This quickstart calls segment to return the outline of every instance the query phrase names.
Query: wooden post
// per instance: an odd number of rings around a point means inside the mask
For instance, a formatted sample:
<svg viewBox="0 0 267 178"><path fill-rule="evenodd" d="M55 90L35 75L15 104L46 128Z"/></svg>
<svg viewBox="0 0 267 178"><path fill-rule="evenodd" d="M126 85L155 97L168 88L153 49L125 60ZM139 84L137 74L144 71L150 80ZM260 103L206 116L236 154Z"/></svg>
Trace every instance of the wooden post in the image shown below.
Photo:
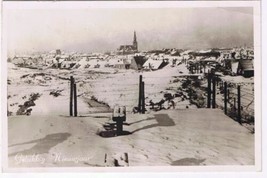
<svg viewBox="0 0 267 178"><path fill-rule="evenodd" d="M116 129L117 132L117 135L122 135L123 131L123 121L118 119L116 122L117 127L117 131Z"/></svg>
<svg viewBox="0 0 267 178"><path fill-rule="evenodd" d="M207 94L207 108L210 108L211 106L211 75L209 72L207 77L208 79Z"/></svg>
<svg viewBox="0 0 267 178"><path fill-rule="evenodd" d="M216 106L216 77L213 77L213 81L212 79L213 85L213 97L212 104L212 108L215 108Z"/></svg>
<svg viewBox="0 0 267 178"><path fill-rule="evenodd" d="M142 82L142 105L141 103L142 107L142 114L146 113L145 112L145 84L146 83Z"/></svg>
<svg viewBox="0 0 267 178"><path fill-rule="evenodd" d="M234 110L236 113L236 98L234 98Z"/></svg>
<svg viewBox="0 0 267 178"><path fill-rule="evenodd" d="M70 116L73 116L73 89L74 79L72 75L70 78L70 100L69 107L70 111L69 109L70 113Z"/></svg>
<svg viewBox="0 0 267 178"><path fill-rule="evenodd" d="M129 166L129 162L128 153L124 153L125 161L127 164L127 166Z"/></svg>
<svg viewBox="0 0 267 178"><path fill-rule="evenodd" d="M77 117L77 91L76 84L74 84L74 116Z"/></svg>
<svg viewBox="0 0 267 178"><path fill-rule="evenodd" d="M192 98L192 86L190 82L190 85L187 87L190 89L189 92L189 100L191 104Z"/></svg>
<svg viewBox="0 0 267 178"><path fill-rule="evenodd" d="M228 83L224 82L224 112L227 116L227 104L228 100L227 95L227 84Z"/></svg>
<svg viewBox="0 0 267 178"><path fill-rule="evenodd" d="M238 119L238 121L241 125L241 95L240 84L238 87L238 117L237 115Z"/></svg>
<svg viewBox="0 0 267 178"><path fill-rule="evenodd" d="M138 107L139 113L141 113L141 109L142 99L142 75L140 75L139 78L139 96Z"/></svg>

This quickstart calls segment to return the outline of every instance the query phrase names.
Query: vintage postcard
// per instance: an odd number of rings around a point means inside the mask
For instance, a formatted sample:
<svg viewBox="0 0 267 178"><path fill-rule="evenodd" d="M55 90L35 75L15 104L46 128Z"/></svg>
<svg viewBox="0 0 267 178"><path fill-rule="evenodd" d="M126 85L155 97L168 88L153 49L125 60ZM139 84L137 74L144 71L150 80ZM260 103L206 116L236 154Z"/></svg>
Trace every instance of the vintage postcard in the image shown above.
<svg viewBox="0 0 267 178"><path fill-rule="evenodd" d="M224 2L220 1L198 2L173 2L31 2L27 3L3 2L3 23L2 64L2 88L4 97L2 103L3 153L3 169L8 172L29 171L261 171L261 78L260 1Z"/></svg>

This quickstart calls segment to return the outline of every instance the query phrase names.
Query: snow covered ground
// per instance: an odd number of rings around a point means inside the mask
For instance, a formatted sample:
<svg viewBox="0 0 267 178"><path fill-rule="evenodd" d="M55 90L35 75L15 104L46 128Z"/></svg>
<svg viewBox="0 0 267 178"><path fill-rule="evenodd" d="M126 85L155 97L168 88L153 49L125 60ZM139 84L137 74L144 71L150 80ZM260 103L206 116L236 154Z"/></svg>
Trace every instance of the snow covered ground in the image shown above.
<svg viewBox="0 0 267 178"><path fill-rule="evenodd" d="M168 166L173 165L177 166L184 165L254 165L254 135L234 121L223 114L222 110L212 109L186 109L184 110L178 110L160 111L155 113L128 115L124 130L133 133L128 135L106 138L101 137L96 134L99 130L104 130L102 125L110 121L111 114L94 115L83 117L46 116L34 117L36 116L11 117L9 120L9 166L21 167L42 166L48 167L53 166L59 167L64 166L105 166L108 164L104 162L105 153L108 157L116 158L116 155L122 155L128 153L130 166ZM26 156L34 154L39 155L39 161L27 161Z"/></svg>
<svg viewBox="0 0 267 178"><path fill-rule="evenodd" d="M9 63L8 74L8 109L9 113L8 122L8 154L10 167L28 167L95 166L108 166L125 165L125 159L121 157L127 152L130 166L193 165L254 165L254 135L225 115L221 110L213 109L198 109L186 99L175 98L176 105L175 109L156 111L150 110L145 114L132 114L131 109L138 104L138 89L139 75L142 74L145 85L146 102L150 101L157 102L164 97L164 93L169 92L173 94L177 88L181 86L181 82L170 82L189 73L184 64L174 68L168 66L162 70L143 72L111 68L83 70L65 70L49 69L39 70L35 69L19 68ZM112 108L116 105L126 105L128 112L124 129L127 135L106 138L99 136L100 131L105 132L104 125L111 124ZM76 79L78 93L78 117L69 117L69 87L70 83L68 79L71 75ZM16 115L21 107L25 108L25 114L31 112L27 115ZM39 95L33 99L33 94ZM119 161L115 165L114 160ZM96 100L92 99L92 95Z"/></svg>

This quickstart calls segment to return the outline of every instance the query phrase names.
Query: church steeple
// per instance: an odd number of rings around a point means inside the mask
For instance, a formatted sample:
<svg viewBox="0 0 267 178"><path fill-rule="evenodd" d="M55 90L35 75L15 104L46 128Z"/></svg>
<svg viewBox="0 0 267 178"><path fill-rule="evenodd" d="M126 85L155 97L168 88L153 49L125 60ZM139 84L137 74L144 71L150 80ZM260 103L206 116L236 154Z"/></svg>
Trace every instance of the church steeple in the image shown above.
<svg viewBox="0 0 267 178"><path fill-rule="evenodd" d="M137 41L136 32L134 31L133 45L136 51L138 51L138 45Z"/></svg>

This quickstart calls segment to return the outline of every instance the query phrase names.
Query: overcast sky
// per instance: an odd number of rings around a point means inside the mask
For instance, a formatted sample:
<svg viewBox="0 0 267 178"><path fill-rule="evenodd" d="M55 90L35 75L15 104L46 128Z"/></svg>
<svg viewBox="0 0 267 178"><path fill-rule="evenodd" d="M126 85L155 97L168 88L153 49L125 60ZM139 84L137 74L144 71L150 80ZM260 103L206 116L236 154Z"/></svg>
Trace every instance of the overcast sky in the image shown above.
<svg viewBox="0 0 267 178"><path fill-rule="evenodd" d="M8 32L8 51L12 54L15 52L49 51L58 48L67 51L90 52L100 52L116 50L121 44L131 44L133 39L133 31L135 30L137 34L138 45L140 50L145 50L165 48L193 48L204 49L214 47L229 47L253 44L253 8L185 8L147 9L109 9L55 10L10 10L5 14L7 18L4 25Z"/></svg>

